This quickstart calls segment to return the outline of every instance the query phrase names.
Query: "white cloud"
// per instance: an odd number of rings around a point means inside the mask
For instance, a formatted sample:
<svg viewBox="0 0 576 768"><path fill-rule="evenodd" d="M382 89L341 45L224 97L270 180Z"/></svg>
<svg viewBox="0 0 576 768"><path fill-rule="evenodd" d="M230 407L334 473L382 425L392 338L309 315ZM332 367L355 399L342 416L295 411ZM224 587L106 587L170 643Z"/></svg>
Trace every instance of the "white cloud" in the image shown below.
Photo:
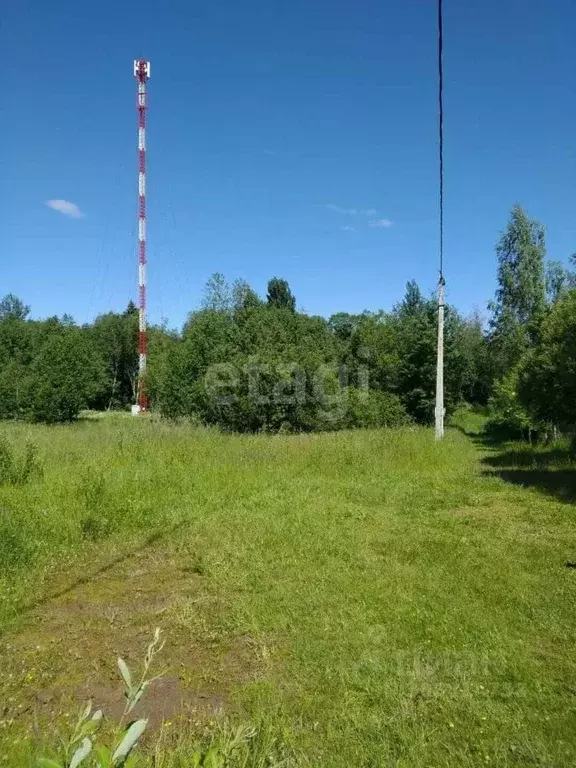
<svg viewBox="0 0 576 768"><path fill-rule="evenodd" d="M341 226L340 229L342 231L348 232L355 231L355 228L351 226L345 225L347 226Z"/></svg>
<svg viewBox="0 0 576 768"><path fill-rule="evenodd" d="M362 216L374 216L378 214L378 211L374 208L369 208L365 209L359 208L347 208L343 207L333 204L327 204L324 206L327 210L331 210L341 214L353 216L359 215Z"/></svg>
<svg viewBox="0 0 576 768"><path fill-rule="evenodd" d="M369 226L373 228L390 228L393 224L392 220L385 218L381 218L369 221Z"/></svg>
<svg viewBox="0 0 576 768"><path fill-rule="evenodd" d="M358 210L354 208L345 208L332 204L325 204L325 208L329 210L335 211L335 212L347 215L356 215L358 212Z"/></svg>
<svg viewBox="0 0 576 768"><path fill-rule="evenodd" d="M50 208L63 214L71 218L77 219L83 217L84 215L80 209L75 203L60 199L50 199L52 200L47 200L45 204Z"/></svg>

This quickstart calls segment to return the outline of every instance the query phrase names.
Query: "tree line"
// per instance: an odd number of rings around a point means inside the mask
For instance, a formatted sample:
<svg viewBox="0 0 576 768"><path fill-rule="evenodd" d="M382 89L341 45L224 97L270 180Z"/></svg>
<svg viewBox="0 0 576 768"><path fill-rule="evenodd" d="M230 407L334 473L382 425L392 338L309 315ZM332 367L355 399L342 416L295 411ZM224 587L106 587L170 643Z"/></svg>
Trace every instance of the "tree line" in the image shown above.
<svg viewBox="0 0 576 768"><path fill-rule="evenodd" d="M414 280L407 283L405 296L388 312L337 313L328 318L298 312L296 299L285 279L271 278L263 298L242 279L230 285L220 273L207 282L201 307L190 313L180 332L153 326L149 333L149 363L145 382L152 409L169 418L187 418L237 431L303 431L432 423L434 410L436 351L437 301L424 295ZM466 318L450 305L446 310L445 347L445 403L448 416L462 402L490 408L492 428L522 434L553 429L570 430L574 422L576 375L576 275L558 262L546 261L544 228L516 205L497 245L498 285L487 326L478 312ZM0 302L0 417L52 422L75 420L82 409L125 409L136 400L138 311L131 301L123 313L109 312L80 327L67 315L40 320L30 319L30 308L10 294Z"/></svg>

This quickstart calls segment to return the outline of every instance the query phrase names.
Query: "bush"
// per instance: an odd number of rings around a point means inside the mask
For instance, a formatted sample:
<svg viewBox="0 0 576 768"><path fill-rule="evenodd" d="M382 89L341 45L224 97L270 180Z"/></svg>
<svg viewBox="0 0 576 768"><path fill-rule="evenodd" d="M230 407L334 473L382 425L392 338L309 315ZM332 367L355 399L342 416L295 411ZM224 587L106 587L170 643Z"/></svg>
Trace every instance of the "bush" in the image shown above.
<svg viewBox="0 0 576 768"><path fill-rule="evenodd" d="M410 424L411 420L399 398L392 393L375 390L362 391L351 387L348 391L350 402L349 419L348 426L363 428L398 427Z"/></svg>
<svg viewBox="0 0 576 768"><path fill-rule="evenodd" d="M45 342L31 367L31 374L27 383L26 411L29 418L34 421L49 423L68 422L75 420L88 401L100 387L102 372L97 360L79 329L69 329L54 334Z"/></svg>

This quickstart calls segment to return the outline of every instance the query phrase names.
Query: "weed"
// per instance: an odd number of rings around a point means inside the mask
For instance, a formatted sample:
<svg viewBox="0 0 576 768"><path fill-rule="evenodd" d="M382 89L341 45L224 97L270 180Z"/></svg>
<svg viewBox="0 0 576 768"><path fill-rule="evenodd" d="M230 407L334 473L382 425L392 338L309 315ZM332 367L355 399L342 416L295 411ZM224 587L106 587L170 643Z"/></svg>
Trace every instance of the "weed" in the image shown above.
<svg viewBox="0 0 576 768"><path fill-rule="evenodd" d="M87 511L98 511L104 506L106 497L106 481L103 471L90 467L83 472L80 478L78 489L79 495Z"/></svg>
<svg viewBox="0 0 576 768"><path fill-rule="evenodd" d="M12 485L19 486L24 485L28 482L35 476L41 475L42 471L42 467L38 457L38 451L37 447L34 443L28 442L25 445L24 450L21 456L17 455L11 443L4 436L0 435L0 485Z"/></svg>
<svg viewBox="0 0 576 768"><path fill-rule="evenodd" d="M5 572L24 567L29 563L30 557L30 547L25 532L22 531L13 519L13 515L6 510L0 509L0 559L1 567Z"/></svg>
<svg viewBox="0 0 576 768"><path fill-rule="evenodd" d="M113 525L110 515L111 509L111 500L108 495L105 477L101 470L90 467L82 473L78 486L78 492L84 510L80 522L80 527L83 538L93 540L99 540L107 537L112 533Z"/></svg>
<svg viewBox="0 0 576 768"><path fill-rule="evenodd" d="M117 735L109 747L98 738L98 733L103 720L102 710L98 710L92 714L92 703L88 704L78 717L76 724L70 735L60 739L61 745L56 758L42 757L38 759L38 768L77 768L81 765L86 768L90 765L96 768L133 768L137 764L133 751L137 746L148 724L147 719L140 719L129 723L124 727L127 718L141 698L146 689L157 677L149 678L149 670L155 655L162 650L163 644L160 640L160 631L157 627L152 641L148 646L139 682L134 685L131 673L127 665L122 659L118 657L118 667L124 683L126 703L124 711L116 729Z"/></svg>
<svg viewBox="0 0 576 768"><path fill-rule="evenodd" d="M111 526L109 521L106 517L89 514L81 519L80 524L82 535L85 538L95 541L107 537L111 531Z"/></svg>
<svg viewBox="0 0 576 768"><path fill-rule="evenodd" d="M132 676L128 667L122 659L118 657L118 667L124 682L125 690L126 706L119 725L121 725L134 708L142 696L147 687L160 676L150 678L148 674L152 662L156 654L160 652L164 646L164 642L160 642L160 630L157 628L152 642L148 645L144 661L143 669L139 682L135 685L132 680Z"/></svg>

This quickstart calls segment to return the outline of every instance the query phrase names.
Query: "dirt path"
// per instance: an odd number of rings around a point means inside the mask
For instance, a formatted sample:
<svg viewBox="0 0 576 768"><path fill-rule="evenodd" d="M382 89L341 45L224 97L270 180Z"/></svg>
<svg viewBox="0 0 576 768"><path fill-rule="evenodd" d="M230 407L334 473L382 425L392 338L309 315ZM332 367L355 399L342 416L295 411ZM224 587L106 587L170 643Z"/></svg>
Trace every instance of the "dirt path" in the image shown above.
<svg viewBox="0 0 576 768"><path fill-rule="evenodd" d="M119 718L124 707L122 683L115 663L120 655L136 673L156 627L160 627L166 642L155 671L163 676L149 688L135 714L149 717L149 731L174 718L182 717L199 728L221 711L233 708L231 693L235 685L255 678L258 665L251 638L218 636L206 631L195 631L203 622L189 621L190 615L209 616L211 598L200 575L192 572L187 566L164 549L152 547L91 569L93 576L80 578L71 584L54 583L50 591L55 597L40 601L23 618L17 631L4 635L0 643L0 740L9 734L35 728L37 724L73 716L82 702L90 699L111 718Z"/></svg>

